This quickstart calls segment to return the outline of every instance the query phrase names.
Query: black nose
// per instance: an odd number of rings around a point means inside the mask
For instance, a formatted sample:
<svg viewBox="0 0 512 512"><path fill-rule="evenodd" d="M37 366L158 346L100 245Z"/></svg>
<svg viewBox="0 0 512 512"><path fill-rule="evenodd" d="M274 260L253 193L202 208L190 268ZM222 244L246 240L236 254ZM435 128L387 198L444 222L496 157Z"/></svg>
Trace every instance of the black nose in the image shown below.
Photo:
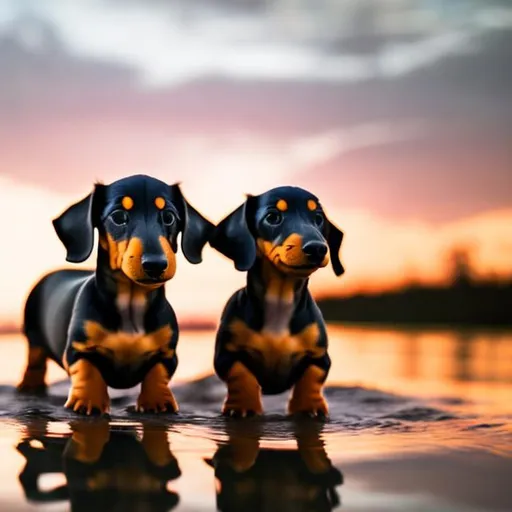
<svg viewBox="0 0 512 512"><path fill-rule="evenodd" d="M158 256L147 255L142 257L142 267L145 273L148 277L156 279L166 270L168 264L167 260L164 256L156 255Z"/></svg>
<svg viewBox="0 0 512 512"><path fill-rule="evenodd" d="M316 241L310 241L305 244L302 248L308 259L311 264L320 264L324 259L327 253L328 249L327 245L325 243Z"/></svg>

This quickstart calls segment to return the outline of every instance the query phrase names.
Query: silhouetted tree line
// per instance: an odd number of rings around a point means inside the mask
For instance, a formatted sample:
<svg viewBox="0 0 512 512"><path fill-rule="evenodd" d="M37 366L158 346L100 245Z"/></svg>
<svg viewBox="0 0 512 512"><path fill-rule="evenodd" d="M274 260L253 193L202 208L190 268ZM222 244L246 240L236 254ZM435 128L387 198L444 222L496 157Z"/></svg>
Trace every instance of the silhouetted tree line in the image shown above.
<svg viewBox="0 0 512 512"><path fill-rule="evenodd" d="M451 281L445 286L431 286L413 285L392 291L375 294L359 294L347 297L321 299L317 301L326 321L341 321L416 324L476 325L489 326L512 326L512 276L507 279L473 279L467 251L457 250L451 254L452 266Z"/></svg>

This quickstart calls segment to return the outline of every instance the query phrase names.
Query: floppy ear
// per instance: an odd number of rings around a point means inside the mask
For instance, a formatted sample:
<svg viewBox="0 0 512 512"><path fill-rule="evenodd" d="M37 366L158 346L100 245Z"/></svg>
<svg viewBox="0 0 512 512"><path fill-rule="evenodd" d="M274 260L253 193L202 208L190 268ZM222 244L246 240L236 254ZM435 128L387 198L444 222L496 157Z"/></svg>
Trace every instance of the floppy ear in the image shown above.
<svg viewBox="0 0 512 512"><path fill-rule="evenodd" d="M252 267L256 258L256 244L254 238L251 233L247 221L248 211L252 200L252 196L248 196L247 200L239 207L221 221L215 229L209 242L212 247L233 261L236 269L240 271L247 271Z"/></svg>
<svg viewBox="0 0 512 512"><path fill-rule="evenodd" d="M181 191L179 184L170 185L174 197L176 198L178 207L182 218L182 230L181 245L184 255L189 262L195 264L201 263L202 259L202 250L208 241L211 234L215 226L205 218L185 200Z"/></svg>
<svg viewBox="0 0 512 512"><path fill-rule="evenodd" d="M96 227L95 216L96 206L99 202L99 198L105 186L97 184L94 191L80 201L72 205L57 218L52 221L55 230L59 238L67 250L66 260L73 263L79 263L85 261L90 255L92 251L94 242L94 227Z"/></svg>
<svg viewBox="0 0 512 512"><path fill-rule="evenodd" d="M327 219L328 225L327 243L328 243L332 267L334 272L336 276L340 276L346 271L340 261L339 254L340 249L344 235L345 234L332 223Z"/></svg>

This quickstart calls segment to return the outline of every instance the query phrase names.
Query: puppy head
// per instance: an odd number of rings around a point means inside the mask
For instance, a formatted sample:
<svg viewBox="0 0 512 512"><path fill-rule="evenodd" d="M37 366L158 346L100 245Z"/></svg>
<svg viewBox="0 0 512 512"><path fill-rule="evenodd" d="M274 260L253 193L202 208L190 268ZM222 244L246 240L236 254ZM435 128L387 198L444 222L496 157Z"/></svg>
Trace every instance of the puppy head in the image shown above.
<svg viewBox="0 0 512 512"><path fill-rule="evenodd" d="M236 269L244 272L252 267L257 256L268 259L276 269L285 274L306 277L318 269L327 265L330 259L334 273L339 276L345 272L339 258L339 252L344 234L329 221L317 197L302 188L285 186L276 188L258 196L248 196L247 201L225 218L221 222L213 232L210 241L211 246L234 261Z"/></svg>
<svg viewBox="0 0 512 512"><path fill-rule="evenodd" d="M92 193L70 207L53 221L54 228L67 251L67 261L79 263L87 259L92 252L94 240L94 227L99 231L100 250L107 253L111 270L122 272L126 277L140 285L152 287L161 285L174 276L176 268L177 239L180 232L183 253L189 262L196 264L202 261L202 249L206 243L214 226L208 221L185 200L178 184L170 185L145 175L134 175L107 185L97 184Z"/></svg>

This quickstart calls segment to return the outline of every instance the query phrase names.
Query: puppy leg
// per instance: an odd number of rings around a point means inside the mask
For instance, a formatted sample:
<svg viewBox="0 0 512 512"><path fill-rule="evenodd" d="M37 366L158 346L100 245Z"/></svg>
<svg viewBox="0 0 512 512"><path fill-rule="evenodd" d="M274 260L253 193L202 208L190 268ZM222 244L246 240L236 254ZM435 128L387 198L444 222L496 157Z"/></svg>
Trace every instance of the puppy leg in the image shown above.
<svg viewBox="0 0 512 512"><path fill-rule="evenodd" d="M83 463L91 464L96 463L100 458L104 448L110 437L110 432L108 420L103 420L98 423L92 423L81 421L71 423L71 428L73 432L71 439L67 444L63 455Z"/></svg>
<svg viewBox="0 0 512 512"><path fill-rule="evenodd" d="M227 429L229 451L227 460L231 468L238 473L242 473L249 470L255 463L259 454L260 440L262 435L260 422L230 422Z"/></svg>
<svg viewBox="0 0 512 512"><path fill-rule="evenodd" d="M261 388L257 380L251 372L240 362L235 362L228 373L226 380L228 389L228 395L223 405L222 412L225 415L244 417L251 414L259 415L263 413L263 409L261 399Z"/></svg>
<svg viewBox="0 0 512 512"><path fill-rule="evenodd" d="M65 407L71 409L76 412L91 414L93 410L97 410L102 414L108 412L110 405L110 400L108 394L107 386L99 370L91 363L85 359L80 359L69 367L69 374L71 378L71 386Z"/></svg>
<svg viewBox="0 0 512 512"><path fill-rule="evenodd" d="M295 435L297 442L298 451L302 459L306 465L310 473L315 474L320 474L327 473L332 466L326 452L324 441L320 438L321 431L318 427L319 423L299 422L296 426L295 431Z"/></svg>
<svg viewBox="0 0 512 512"><path fill-rule="evenodd" d="M45 349L31 342L29 337L28 350L28 359L26 368L22 380L17 386L18 392L37 393L45 392L47 388L46 381L45 381L47 369L47 353Z"/></svg>
<svg viewBox="0 0 512 512"><path fill-rule="evenodd" d="M158 467L164 467L176 460L170 450L170 449L166 427L163 425L148 425L144 422L142 426L143 430L141 442L145 452L152 464Z"/></svg>
<svg viewBox="0 0 512 512"><path fill-rule="evenodd" d="M313 416L328 416L328 405L322 393L322 390L326 375L325 371L314 365L312 365L307 368L302 376L295 385L288 406L288 414L306 413Z"/></svg>
<svg viewBox="0 0 512 512"><path fill-rule="evenodd" d="M170 376L162 363L157 363L146 375L141 386L141 392L137 400L137 411L142 412L178 412L179 408L174 396L169 387Z"/></svg>

